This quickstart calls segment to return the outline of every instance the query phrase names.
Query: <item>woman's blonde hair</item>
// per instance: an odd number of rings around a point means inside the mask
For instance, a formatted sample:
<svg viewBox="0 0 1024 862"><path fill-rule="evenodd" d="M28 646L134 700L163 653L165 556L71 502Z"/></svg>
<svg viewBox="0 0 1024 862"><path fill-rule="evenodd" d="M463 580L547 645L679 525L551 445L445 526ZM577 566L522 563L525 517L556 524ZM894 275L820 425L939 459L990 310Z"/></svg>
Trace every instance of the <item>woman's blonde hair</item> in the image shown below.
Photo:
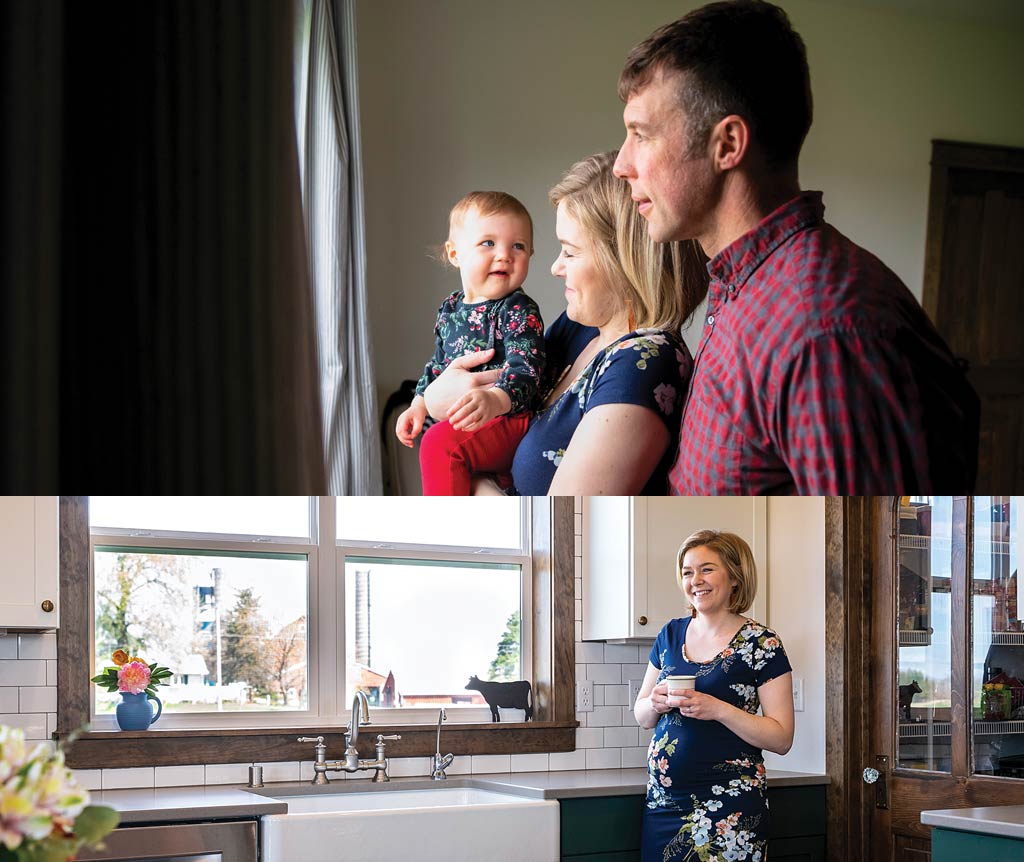
<svg viewBox="0 0 1024 862"><path fill-rule="evenodd" d="M588 236L599 268L638 328L654 328L679 332L707 293L708 279L705 256L695 241L656 243L650 239L645 219L640 216L626 181L614 176L612 170L618 151L610 151L587 157L573 165L558 184L549 191L549 199L554 206L564 202L566 211Z"/></svg>
<svg viewBox="0 0 1024 862"><path fill-rule="evenodd" d="M702 530L692 534L682 543L677 552L676 581L685 598L682 572L684 556L691 550L700 547L705 547L715 552L721 560L734 584L729 610L738 614L744 614L753 603L757 588L757 578L756 565L751 548L743 538L735 534L716 530ZM696 610L691 607L691 614L696 616Z"/></svg>

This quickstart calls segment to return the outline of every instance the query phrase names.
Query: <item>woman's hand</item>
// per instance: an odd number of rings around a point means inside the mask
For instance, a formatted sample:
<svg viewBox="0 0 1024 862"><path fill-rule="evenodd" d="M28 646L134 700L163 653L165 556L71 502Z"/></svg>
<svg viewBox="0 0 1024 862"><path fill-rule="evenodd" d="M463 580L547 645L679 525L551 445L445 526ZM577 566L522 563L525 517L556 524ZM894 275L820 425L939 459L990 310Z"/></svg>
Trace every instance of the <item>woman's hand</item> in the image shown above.
<svg viewBox="0 0 1024 862"><path fill-rule="evenodd" d="M470 370L493 359L494 352L493 348L455 358L448 366L425 390L424 397L429 414L436 419L443 419L454 404L467 393L475 389L490 387L500 379L502 370L497 369L475 372Z"/></svg>
<svg viewBox="0 0 1024 862"><path fill-rule="evenodd" d="M468 431L481 427L497 416L508 413L511 408L511 399L505 391L496 387L486 389L474 389L462 396L449 410L446 417L452 428L462 431Z"/></svg>
<svg viewBox="0 0 1024 862"><path fill-rule="evenodd" d="M666 700L671 706L678 708L680 713L683 717L709 721L720 721L726 708L730 708L729 705L711 695L694 690L684 690L670 696Z"/></svg>

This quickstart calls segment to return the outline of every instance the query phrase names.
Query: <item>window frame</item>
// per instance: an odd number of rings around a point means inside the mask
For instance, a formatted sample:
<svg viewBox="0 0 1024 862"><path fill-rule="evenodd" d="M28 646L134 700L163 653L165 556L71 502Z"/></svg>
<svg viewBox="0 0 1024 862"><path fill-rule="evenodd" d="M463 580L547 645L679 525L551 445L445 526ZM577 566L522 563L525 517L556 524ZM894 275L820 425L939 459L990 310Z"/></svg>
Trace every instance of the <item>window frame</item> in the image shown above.
<svg viewBox="0 0 1024 862"><path fill-rule="evenodd" d="M532 523L529 573L532 602L531 644L535 707L533 722L448 723L445 746L460 755L573 751L575 746L574 548L574 498L552 497L532 506L529 516ZM323 734L331 752L342 750L347 709L324 686L329 674L336 674L338 627L326 625L324 615L315 634L310 613L310 640L320 656L317 683L310 679L310 705L317 699L322 715L296 722L297 712L264 713L267 723L245 722L245 726L152 728L146 731L90 730L80 734L68 753L68 764L75 768L289 761L312 760L310 749L296 740L314 728ZM91 711L90 668L92 625L91 541L86 497L60 497L60 574L63 617L58 636L58 704L56 737L63 738L85 726ZM396 721L390 715L366 728L360 738L360 754L371 756L375 733L402 733L402 739L389 744L389 755L401 757L431 754L435 747L433 726ZM366 545L352 542L336 545L333 498L321 498L317 528L321 547L335 546L334 572L342 574L346 549L366 556ZM321 551L316 594L310 588L309 604L320 600L326 579ZM341 600L334 603L333 613L343 613L343 588ZM393 556L396 545L381 549L383 555ZM497 562L503 554L487 554Z"/></svg>

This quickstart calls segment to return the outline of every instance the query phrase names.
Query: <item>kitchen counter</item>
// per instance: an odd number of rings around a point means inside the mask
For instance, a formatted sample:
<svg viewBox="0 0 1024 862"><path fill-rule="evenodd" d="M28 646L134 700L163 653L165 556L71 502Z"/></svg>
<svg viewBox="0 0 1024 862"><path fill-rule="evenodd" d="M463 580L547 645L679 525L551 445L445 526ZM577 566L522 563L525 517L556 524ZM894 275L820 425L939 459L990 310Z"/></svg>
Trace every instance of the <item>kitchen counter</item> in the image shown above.
<svg viewBox="0 0 1024 862"><path fill-rule="evenodd" d="M947 829L1020 839L1024 839L1024 804L1003 806L977 807L954 809L930 810L921 812L921 820L923 824Z"/></svg>
<svg viewBox="0 0 1024 862"><path fill-rule="evenodd" d="M234 819L287 813L287 803L268 798L255 796L237 786L206 786L90 791L91 804L111 806L121 814L121 823L157 823L219 819Z"/></svg>
<svg viewBox="0 0 1024 862"><path fill-rule="evenodd" d="M314 787L308 781L273 783L257 790L239 786L209 786L115 790L90 793L94 803L112 806L121 813L122 823L153 823L238 818L287 813L287 797L325 793L386 792L390 790L436 788L439 784L426 777L397 777L386 783L375 784L368 779L333 780L328 787ZM640 795L646 792L647 771L643 768L482 774L454 776L446 781L448 787L471 787L547 799L564 799L590 797ZM829 779L824 775L768 769L767 774L770 787L806 786L827 784Z"/></svg>

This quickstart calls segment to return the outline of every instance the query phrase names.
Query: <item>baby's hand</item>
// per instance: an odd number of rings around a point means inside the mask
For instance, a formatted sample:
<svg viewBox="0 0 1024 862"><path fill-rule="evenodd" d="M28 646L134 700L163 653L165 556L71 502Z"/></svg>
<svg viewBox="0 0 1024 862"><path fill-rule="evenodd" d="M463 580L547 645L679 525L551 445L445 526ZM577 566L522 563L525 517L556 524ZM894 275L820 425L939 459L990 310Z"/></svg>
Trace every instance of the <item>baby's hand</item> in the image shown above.
<svg viewBox="0 0 1024 862"><path fill-rule="evenodd" d="M462 396L448 411L447 418L451 426L456 430L467 431L478 429L495 417L508 412L511 408L511 400L508 394L498 387L483 389L475 389Z"/></svg>
<svg viewBox="0 0 1024 862"><path fill-rule="evenodd" d="M407 447L412 448L415 440L421 432L427 413L424 399L420 396L416 396L409 408L401 413L396 423L395 433L400 442Z"/></svg>

